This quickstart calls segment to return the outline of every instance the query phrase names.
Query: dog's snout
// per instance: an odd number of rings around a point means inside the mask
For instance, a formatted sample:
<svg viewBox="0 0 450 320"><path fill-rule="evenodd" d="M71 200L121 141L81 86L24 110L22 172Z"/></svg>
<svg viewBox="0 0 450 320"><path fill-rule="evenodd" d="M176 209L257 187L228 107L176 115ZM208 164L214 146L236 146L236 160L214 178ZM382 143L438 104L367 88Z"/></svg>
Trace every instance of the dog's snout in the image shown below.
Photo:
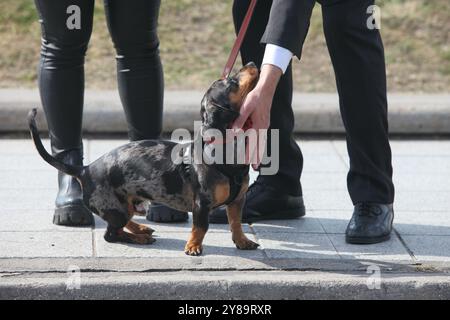
<svg viewBox="0 0 450 320"><path fill-rule="evenodd" d="M256 68L256 64L252 61L248 63L244 66L247 67Z"/></svg>

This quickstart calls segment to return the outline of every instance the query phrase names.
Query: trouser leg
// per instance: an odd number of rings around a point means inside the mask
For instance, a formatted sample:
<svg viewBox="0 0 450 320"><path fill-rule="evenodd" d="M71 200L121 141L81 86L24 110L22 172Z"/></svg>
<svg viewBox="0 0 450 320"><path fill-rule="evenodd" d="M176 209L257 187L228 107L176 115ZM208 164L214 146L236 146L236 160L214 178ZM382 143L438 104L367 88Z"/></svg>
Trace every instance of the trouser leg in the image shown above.
<svg viewBox="0 0 450 320"><path fill-rule="evenodd" d="M367 8L374 4L374 0L366 0L360 1L348 0L331 4L323 0L323 11L324 29L328 47L336 75L337 88L339 93L341 113L346 130L347 138L347 146L350 159L350 169L348 175L348 189L353 203L364 202L392 203L394 199L394 187L392 181L391 150L389 145L388 132L386 86L384 50L379 30L367 28Z"/></svg>
<svg viewBox="0 0 450 320"><path fill-rule="evenodd" d="M119 93L125 112L128 124L130 140L154 139L159 137L162 129L163 97L164 83L162 66L159 54L159 42L157 30L160 0L135 0L131 1L115 0L104 0L108 26L111 35L117 52L117 72Z"/></svg>
<svg viewBox="0 0 450 320"><path fill-rule="evenodd" d="M73 1L65 0L54 1L50 0L34 0L39 13L42 31L41 58L38 75L39 88L42 102L48 124L52 146L54 153L59 153L66 150L81 148L81 136L84 86L84 59L92 29L94 0L78 0L75 7Z"/></svg>
<svg viewBox="0 0 450 320"><path fill-rule="evenodd" d="M279 170L277 174L272 176L260 176L258 179L276 187L278 189L293 195L300 195L302 192L300 184L300 179L303 163L303 158L300 149L293 138L294 118L292 107L292 93L293 89L292 78L292 68L290 64L285 73L281 78L274 97L271 112L270 129L279 129ZM253 61L259 66L261 65L264 53L264 45L259 44L265 30L269 17L272 1L259 1L257 5L245 38L241 48L241 56L244 64ZM244 0L235 0L233 6L233 15L236 32L238 32L248 8L250 1Z"/></svg>

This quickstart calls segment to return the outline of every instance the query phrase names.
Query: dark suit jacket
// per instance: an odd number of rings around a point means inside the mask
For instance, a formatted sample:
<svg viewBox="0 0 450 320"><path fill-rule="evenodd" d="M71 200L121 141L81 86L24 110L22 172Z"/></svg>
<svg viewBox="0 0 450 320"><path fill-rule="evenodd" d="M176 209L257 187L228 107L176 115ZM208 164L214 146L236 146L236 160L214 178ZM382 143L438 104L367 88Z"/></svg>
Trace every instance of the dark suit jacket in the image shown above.
<svg viewBox="0 0 450 320"><path fill-rule="evenodd" d="M260 42L267 44L268 43L280 46L289 50L300 59L303 43L308 31L310 19L315 2L315 0L273 0L269 20L264 34Z"/></svg>

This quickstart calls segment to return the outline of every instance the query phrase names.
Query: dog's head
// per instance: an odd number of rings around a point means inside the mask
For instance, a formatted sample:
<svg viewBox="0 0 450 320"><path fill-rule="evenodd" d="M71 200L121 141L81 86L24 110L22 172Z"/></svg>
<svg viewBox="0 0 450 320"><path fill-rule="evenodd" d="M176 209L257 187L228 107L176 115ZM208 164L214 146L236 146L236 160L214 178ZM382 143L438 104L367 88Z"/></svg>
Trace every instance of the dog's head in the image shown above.
<svg viewBox="0 0 450 320"><path fill-rule="evenodd" d="M207 91L202 100L201 105L202 133L209 129L216 129L223 133L229 128L239 115L239 111L247 95L255 86L258 80L259 74L258 69L254 63L250 62L239 70L237 73L225 79L221 79L214 82Z"/></svg>

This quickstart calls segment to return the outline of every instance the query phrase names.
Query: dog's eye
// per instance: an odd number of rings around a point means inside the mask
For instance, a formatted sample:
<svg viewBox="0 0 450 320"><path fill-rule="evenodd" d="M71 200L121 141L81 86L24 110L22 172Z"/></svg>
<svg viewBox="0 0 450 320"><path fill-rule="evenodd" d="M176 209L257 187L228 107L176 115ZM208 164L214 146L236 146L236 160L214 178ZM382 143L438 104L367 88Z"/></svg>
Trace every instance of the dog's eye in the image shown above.
<svg viewBox="0 0 450 320"><path fill-rule="evenodd" d="M237 80L232 78L231 80L230 78L230 84L232 84L234 86L239 86L239 84Z"/></svg>

